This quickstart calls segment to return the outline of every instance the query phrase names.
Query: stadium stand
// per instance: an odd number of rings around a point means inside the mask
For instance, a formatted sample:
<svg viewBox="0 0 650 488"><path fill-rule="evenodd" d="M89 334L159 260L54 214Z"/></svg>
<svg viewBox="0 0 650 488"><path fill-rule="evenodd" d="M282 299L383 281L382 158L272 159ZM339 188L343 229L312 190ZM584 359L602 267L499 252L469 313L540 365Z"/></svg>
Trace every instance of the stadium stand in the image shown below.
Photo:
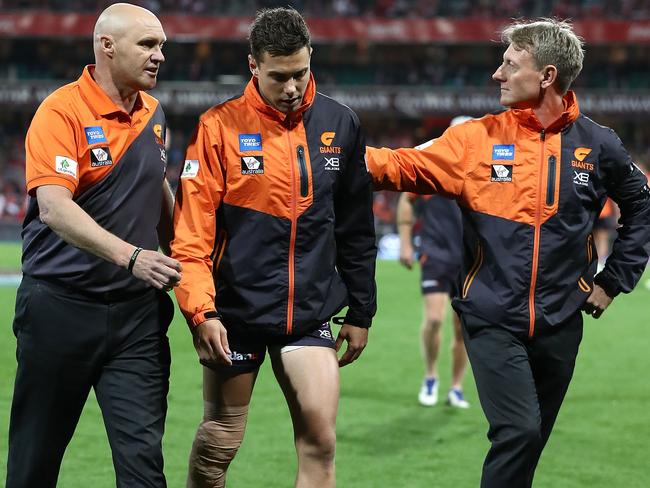
<svg viewBox="0 0 650 488"><path fill-rule="evenodd" d="M361 116L370 144L391 147L415 145L440 134L457 113L479 115L500 109L492 73L500 61L499 28L514 17L554 16L575 18L577 31L585 38L588 52L585 67L575 86L584 112L615 129L639 162L650 162L650 130L645 123L650 112L650 2L639 0L476 0L419 0L299 0L288 3L306 13L318 53L312 65L320 90L355 109ZM112 2L100 0L0 0L0 223L14 222L14 233L24 212L23 173L24 164L23 137L37 104L54 88L79 77L79 66L92 62L92 53L87 40L97 12ZM170 181L175 182L189 135L203 109L237 94L250 75L244 61L247 50L243 30L257 8L286 5L287 1L249 0L238 2L222 0L149 0L135 2L160 14L169 39L164 51L168 61L162 67L156 92L167 112L172 141L168 156ZM378 227L383 232L391 231L394 196L380 195L376 204Z"/></svg>

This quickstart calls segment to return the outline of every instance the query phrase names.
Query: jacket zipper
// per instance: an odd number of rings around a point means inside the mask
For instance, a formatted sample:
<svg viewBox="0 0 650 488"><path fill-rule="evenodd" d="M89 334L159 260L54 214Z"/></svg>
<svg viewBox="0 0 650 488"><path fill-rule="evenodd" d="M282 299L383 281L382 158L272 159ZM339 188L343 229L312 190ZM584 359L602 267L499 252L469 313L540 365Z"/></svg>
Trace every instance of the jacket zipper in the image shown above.
<svg viewBox="0 0 650 488"><path fill-rule="evenodd" d="M547 186L546 205L551 206L554 204L555 200L556 161L556 157L553 155L548 158L548 171Z"/></svg>
<svg viewBox="0 0 650 488"><path fill-rule="evenodd" d="M289 281L287 311L287 317L286 334L288 335L292 333L295 278L294 276L295 270L295 244L297 229L297 197L298 191L296 177L295 164L293 160L290 165L291 169L292 192L291 195L291 224L289 250L288 265L288 275ZM289 153L293 155L291 137L291 129L287 128L287 136L289 147Z"/></svg>
<svg viewBox="0 0 650 488"><path fill-rule="evenodd" d="M300 191L301 197L308 197L308 174L305 159L304 152L304 148L302 145L298 145L296 150L298 162L298 166L300 174Z"/></svg>
<svg viewBox="0 0 650 488"><path fill-rule="evenodd" d="M539 248L540 234L541 212L542 176L545 148L545 131L543 128L540 134L541 145L540 162L540 170L538 173L538 179L537 200L535 220L534 231L534 241L530 288L529 291L529 329L528 334L529 338L533 338L535 323L535 301L534 297L538 270Z"/></svg>

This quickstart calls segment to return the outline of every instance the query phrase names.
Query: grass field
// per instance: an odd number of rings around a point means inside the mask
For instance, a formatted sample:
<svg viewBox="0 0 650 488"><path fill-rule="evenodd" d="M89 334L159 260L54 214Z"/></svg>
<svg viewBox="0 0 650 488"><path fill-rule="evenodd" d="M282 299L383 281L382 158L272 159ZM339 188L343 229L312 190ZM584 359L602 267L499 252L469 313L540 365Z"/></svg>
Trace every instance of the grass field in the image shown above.
<svg viewBox="0 0 650 488"><path fill-rule="evenodd" d="M482 461L488 446L485 434L487 427L478 403L470 374L466 381L466 394L473 407L466 411L456 411L442 405L431 408L419 407L416 398L422 371L418 341L418 331L421 307L416 272L407 272L391 261L378 263L379 311L370 335L370 344L358 362L342 370L342 390L338 425L337 478L340 488L362 488L477 487ZM648 337L650 291L641 286L633 295L619 297L600 321L587 319L582 347L574 380L553 434L537 470L535 488L647 488L650 484L648 457L650 450L650 424L647 411L650 404ZM267 361L256 387L246 437L229 475L229 487L292 487L295 465L289 416ZM184 486L187 456L201 411L201 373L186 327L178 312L170 331L173 362L167 429L164 443L168 484L173 488ZM95 400L91 397L64 460L58 485L65 488L107 488L115 485L106 437ZM5 480L6 438L15 366L15 341L11 331L15 288L0 288L0 445L0 480ZM445 345L442 361L442 387L445 392L449 381L449 347ZM449 323L444 330L449 338ZM6 246L0 252L5 257Z"/></svg>

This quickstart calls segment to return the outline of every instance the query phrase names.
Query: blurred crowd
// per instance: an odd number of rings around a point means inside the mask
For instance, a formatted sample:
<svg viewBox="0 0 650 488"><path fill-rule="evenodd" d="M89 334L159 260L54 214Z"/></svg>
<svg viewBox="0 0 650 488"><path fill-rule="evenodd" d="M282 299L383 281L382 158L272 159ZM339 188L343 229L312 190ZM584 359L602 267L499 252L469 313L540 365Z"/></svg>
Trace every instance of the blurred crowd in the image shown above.
<svg viewBox="0 0 650 488"><path fill-rule="evenodd" d="M402 18L464 17L493 17L498 18L547 16L570 17L600 17L624 19L650 19L650 3L646 0L375 0L335 0L327 2L320 0L165 0L132 0L131 3L139 4L157 13L182 13L187 14L247 16L259 8L291 5L309 17L348 17L352 16ZM0 0L0 10L45 9L52 11L97 12L114 2L105 0Z"/></svg>
<svg viewBox="0 0 650 488"><path fill-rule="evenodd" d="M496 43L479 45L419 45L341 44L316 45L312 65L320 85L424 85L456 88L494 86L491 75L501 61L502 47ZM0 38L0 80L14 81L25 80L72 80L78 78L81 67L93 61L92 46L84 39L49 39L45 40ZM225 81L243 83L250 77L247 62L248 47L246 43L200 42L170 42L165 47L165 54L169 62L162 65L159 81ZM589 46L584 68L575 86L615 90L650 90L650 45L632 45Z"/></svg>
<svg viewBox="0 0 650 488"><path fill-rule="evenodd" d="M297 0L293 1L247 0L236 1L214 0L130 0L161 14L237 15L248 16L258 8L290 4L311 17L353 16L398 18L465 17L531 17L552 14L565 18L650 19L650 0L443 0ZM399 85L459 89L494 87L491 75L501 61L502 47L495 43L469 45L333 44L316 44L312 67L320 86ZM56 80L57 85L76 79L84 65L93 61L92 45L87 40L62 37L54 39L0 38L0 82L20 83L24 80ZM246 61L248 50L246 42L226 43L221 41L175 42L171 40L165 47L165 54L169 62L162 65L159 81L213 81L243 85L250 75ZM575 85L579 92L581 88L605 90L650 91L650 45L625 45L587 46L588 53L583 71ZM24 213L24 135L33 112L4 106L0 113L0 220L20 221ZM395 119L395 114L374 115L363 120L369 145L399 147L415 145L439 135L449 121L444 118L429 118L422 120ZM102 0L0 0L0 12L30 9L95 13L115 2ZM175 183L184 157L185 146L197 116L168 114L173 142L168 154L170 182ZM638 161L650 161L648 130L637 120L606 120L601 121L615 128ZM394 222L395 194L383 192L376 195L375 211L379 233L390 231Z"/></svg>
<svg viewBox="0 0 650 488"><path fill-rule="evenodd" d="M5 110L0 115L0 221L8 221L15 222L23 219L26 207L24 184L25 179L24 175L25 167L24 137L25 129L28 119L26 120L18 114L9 115Z"/></svg>

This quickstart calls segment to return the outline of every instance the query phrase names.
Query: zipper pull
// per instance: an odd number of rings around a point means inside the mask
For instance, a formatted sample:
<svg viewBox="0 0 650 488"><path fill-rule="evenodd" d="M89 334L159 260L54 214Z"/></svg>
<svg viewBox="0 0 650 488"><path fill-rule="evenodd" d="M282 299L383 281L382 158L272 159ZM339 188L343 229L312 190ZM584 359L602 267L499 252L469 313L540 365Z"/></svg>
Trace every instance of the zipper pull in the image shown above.
<svg viewBox="0 0 650 488"><path fill-rule="evenodd" d="M545 129L542 129L540 135L540 137L541 141L545 141Z"/></svg>

